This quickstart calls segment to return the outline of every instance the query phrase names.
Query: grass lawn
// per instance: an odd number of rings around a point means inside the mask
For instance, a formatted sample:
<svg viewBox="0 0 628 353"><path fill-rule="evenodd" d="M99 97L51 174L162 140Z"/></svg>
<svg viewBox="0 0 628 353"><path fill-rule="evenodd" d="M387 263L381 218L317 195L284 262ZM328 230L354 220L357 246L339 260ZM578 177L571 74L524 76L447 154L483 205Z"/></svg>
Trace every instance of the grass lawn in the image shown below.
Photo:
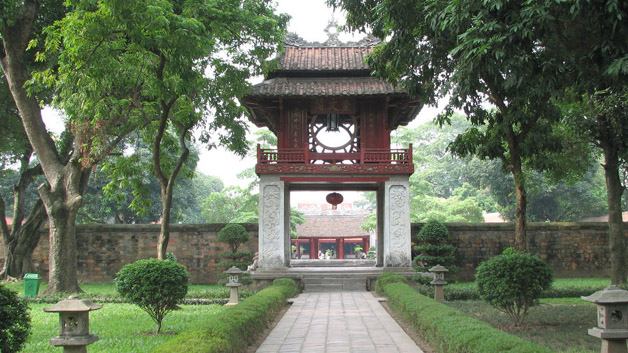
<svg viewBox="0 0 628 353"><path fill-rule="evenodd" d="M150 352L153 348L170 339L177 333L196 326L206 320L208 316L213 315L224 309L219 305L182 305L182 310L174 311L167 315L163 322L162 330L163 334L157 335L150 334L158 327L147 314L136 306L129 304L104 304L102 309L90 313L90 332L98 336L100 340L88 346L88 351L92 353L98 352L107 353L137 353ZM48 340L58 335L58 314L44 312L43 308L51 306L51 304L39 304L29 303L32 326L31 334L22 352L47 352L56 353L60 352L62 348L51 346Z"/></svg>
<svg viewBox="0 0 628 353"><path fill-rule="evenodd" d="M596 326L596 305L584 301L580 298L570 297L572 298L546 298L540 300L541 304L530 309L523 326L519 327L514 327L510 318L507 314L499 312L487 303L480 300L464 300L447 302L447 304L471 316L486 322L497 328L531 341L545 346L557 352L582 353L589 353L600 352L601 340L588 335L587 330ZM610 279L604 278L581 278L577 279L555 279L552 287L562 290L576 288L591 290L591 294L595 291L610 285ZM452 287L467 288L474 287L476 283L460 283L451 285Z"/></svg>
<svg viewBox="0 0 628 353"><path fill-rule="evenodd" d="M81 293L79 297L83 298L104 299L119 298L114 282L107 282L105 283L99 283L81 284L80 286L85 293ZM208 299L229 298L229 289L224 286L215 285L189 285L186 298L191 299L201 298ZM24 295L24 282L17 282L15 283L2 284L22 296ZM40 285L39 297L42 297L42 294L48 284L43 281ZM250 291L240 291L241 297L247 297L253 293ZM60 299L68 296L66 295L52 295L51 297L55 299Z"/></svg>

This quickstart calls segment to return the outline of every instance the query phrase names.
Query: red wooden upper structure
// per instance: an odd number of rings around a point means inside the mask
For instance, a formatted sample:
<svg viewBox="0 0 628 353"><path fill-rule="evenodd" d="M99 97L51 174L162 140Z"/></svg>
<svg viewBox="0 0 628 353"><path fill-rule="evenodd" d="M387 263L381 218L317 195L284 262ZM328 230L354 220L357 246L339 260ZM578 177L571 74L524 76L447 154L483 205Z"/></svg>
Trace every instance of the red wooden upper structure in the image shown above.
<svg viewBox="0 0 628 353"><path fill-rule="evenodd" d="M390 132L401 125L407 125L416 115L420 109L419 102L411 99L403 90L371 76L371 71L365 63L365 57L372 49L374 42L369 39L356 43L341 44L333 36L325 44L307 43L295 36L290 36L286 42L285 51L279 58L279 68L269 74L265 81L254 86L252 90L243 100L243 104L249 109L251 121L259 127L267 127L277 135L278 149L258 149L256 172L260 174L413 174L413 169L411 145L406 149L390 149Z"/></svg>

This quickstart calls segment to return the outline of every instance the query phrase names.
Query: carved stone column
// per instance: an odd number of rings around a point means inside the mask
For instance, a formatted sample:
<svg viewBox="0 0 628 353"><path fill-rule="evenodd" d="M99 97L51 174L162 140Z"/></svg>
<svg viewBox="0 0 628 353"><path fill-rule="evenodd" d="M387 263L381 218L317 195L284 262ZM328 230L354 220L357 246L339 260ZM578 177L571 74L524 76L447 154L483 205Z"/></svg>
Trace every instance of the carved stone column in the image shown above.
<svg viewBox="0 0 628 353"><path fill-rule="evenodd" d="M411 267L411 234L410 211L410 189L408 176L391 176L389 181L384 183L384 211L383 232L384 244L383 253L384 267Z"/></svg>
<svg viewBox="0 0 628 353"><path fill-rule="evenodd" d="M276 176L262 175L260 179L259 210L259 251L258 268L261 270L270 270L285 269L287 264L286 254L288 249L286 249L286 239L285 218L287 207L285 193L285 184Z"/></svg>

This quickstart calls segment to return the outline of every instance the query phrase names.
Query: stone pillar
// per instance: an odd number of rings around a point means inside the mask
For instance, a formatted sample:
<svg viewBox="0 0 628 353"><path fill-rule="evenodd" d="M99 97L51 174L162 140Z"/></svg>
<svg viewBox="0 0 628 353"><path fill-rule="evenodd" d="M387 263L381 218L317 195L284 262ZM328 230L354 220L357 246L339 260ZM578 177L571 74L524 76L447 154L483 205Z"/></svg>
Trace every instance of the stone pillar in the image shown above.
<svg viewBox="0 0 628 353"><path fill-rule="evenodd" d="M285 255L290 253L289 240L289 233L286 235L286 210L289 209L289 204L286 204L286 196L285 183L279 180L279 176L261 175L260 180L259 207L259 253L258 266L259 270L269 270L286 269L288 259Z"/></svg>
<svg viewBox="0 0 628 353"><path fill-rule="evenodd" d="M385 200L385 188L384 183L379 183L377 193L377 214L376 237L376 267L383 267L384 265L384 217L386 201Z"/></svg>
<svg viewBox="0 0 628 353"><path fill-rule="evenodd" d="M411 233L410 210L410 193L409 176L391 176L389 181L384 183L384 211L383 230L384 244L383 253L384 267L411 267Z"/></svg>

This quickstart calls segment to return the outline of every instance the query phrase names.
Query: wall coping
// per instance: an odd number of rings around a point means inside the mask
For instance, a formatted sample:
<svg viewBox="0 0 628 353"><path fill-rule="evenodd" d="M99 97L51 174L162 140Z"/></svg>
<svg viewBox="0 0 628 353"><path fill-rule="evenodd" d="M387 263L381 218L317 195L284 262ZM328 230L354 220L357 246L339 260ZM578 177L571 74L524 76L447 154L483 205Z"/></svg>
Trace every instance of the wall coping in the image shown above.
<svg viewBox="0 0 628 353"><path fill-rule="evenodd" d="M603 230L608 230L608 222L529 222L527 225L527 231L547 231L570 230L584 230L588 229ZM130 228L134 231L156 232L160 232L160 224L77 224L77 231L88 233L95 232L115 232ZM457 232L466 231L515 231L515 224L511 222L507 223L444 223L448 230ZM170 232L176 232L213 231L217 232L225 226L225 223L216 223L212 224L170 224ZM258 223L242 223L246 230L250 232L258 232ZM412 234L416 234L425 223L411 223ZM624 223L625 228L628 233L628 222ZM47 225L41 231L47 231Z"/></svg>

